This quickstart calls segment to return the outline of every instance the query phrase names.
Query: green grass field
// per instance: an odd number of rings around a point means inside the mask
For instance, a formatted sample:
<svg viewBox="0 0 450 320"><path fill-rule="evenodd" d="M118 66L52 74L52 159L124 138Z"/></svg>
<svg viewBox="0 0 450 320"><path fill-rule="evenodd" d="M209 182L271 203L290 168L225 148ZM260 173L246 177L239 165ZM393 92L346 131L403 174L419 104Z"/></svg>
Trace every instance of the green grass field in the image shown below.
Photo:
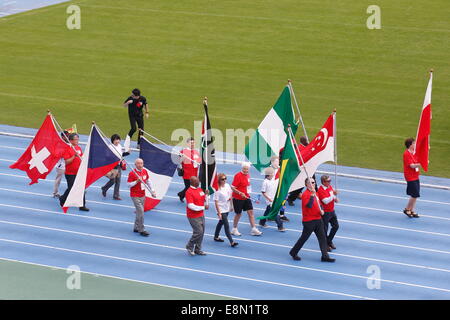
<svg viewBox="0 0 450 320"><path fill-rule="evenodd" d="M177 128L193 129L193 121L202 119L202 96L208 96L212 126L222 130L229 128L256 128L280 93L288 78L292 79L309 137L313 137L333 108L337 108L339 164L396 171L402 171L403 140L415 135L428 78L428 70L434 67L433 116L429 175L450 177L450 25L448 0L420 1L399 0L395 1L301 1L297 0L259 1L216 1L84 0L60 4L0 19L0 123L28 127L39 127L49 107L64 128L76 123L80 132L87 135L93 119L107 135L117 132L124 137L129 128L126 111L121 104L134 87L138 87L150 101L151 118L146 121L146 131L169 143L172 131ZM66 25L66 7L72 3L81 7L81 30L67 30ZM377 4L381 9L381 30L370 30L366 28L367 6Z"/></svg>

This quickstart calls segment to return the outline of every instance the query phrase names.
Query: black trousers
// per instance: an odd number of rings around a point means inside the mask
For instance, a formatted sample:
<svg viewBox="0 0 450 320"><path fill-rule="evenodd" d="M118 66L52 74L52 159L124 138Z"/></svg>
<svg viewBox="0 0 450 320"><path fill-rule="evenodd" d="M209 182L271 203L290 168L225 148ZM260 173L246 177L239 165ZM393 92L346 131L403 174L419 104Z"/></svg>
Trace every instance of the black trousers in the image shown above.
<svg viewBox="0 0 450 320"><path fill-rule="evenodd" d="M283 227L283 222L281 220L279 215L278 214L275 218L275 221L277 225L278 229L284 228ZM267 205L267 206L263 215L266 216L268 215L271 209L271 205ZM264 226L266 223L266 219L261 219L259 223L259 225Z"/></svg>
<svg viewBox="0 0 450 320"><path fill-rule="evenodd" d="M215 238L218 238L222 227L223 225L225 233L231 245L233 242L233 240L230 232L228 218L228 213L222 213L222 218L218 223L215 230Z"/></svg>
<svg viewBox="0 0 450 320"><path fill-rule="evenodd" d="M67 175L66 173L65 177L67 182L67 188L63 195L59 198L60 203L61 207L63 206L67 198L69 193L73 186L76 176L77 175ZM85 207L85 196L83 196L83 207Z"/></svg>
<svg viewBox="0 0 450 320"><path fill-rule="evenodd" d="M323 216L322 215L322 219L324 223L324 229L327 240L328 245L331 245L334 237L339 228L339 225L335 211L331 211L333 212L325 212ZM331 229L329 234L327 236L328 230L328 224L332 225L331 226Z"/></svg>
<svg viewBox="0 0 450 320"><path fill-rule="evenodd" d="M129 119L131 128L128 134L130 137L131 138L136 131L137 130L136 125L137 122L137 127L140 129L144 129L144 122L143 115L137 115L129 114ZM139 145L140 141L140 137L142 134L142 132L140 130L138 133L138 138L137 142Z"/></svg>
<svg viewBox="0 0 450 320"><path fill-rule="evenodd" d="M309 239L310 235L314 232L319 242L320 249L322 253L322 257L327 258L329 257L327 250L328 247L324 229L324 225L322 219L317 219L319 220L315 220L304 222L302 222L303 226L303 230L300 237L293 247L290 252L293 256L297 255L300 250L303 246L305 242Z"/></svg>
<svg viewBox="0 0 450 320"><path fill-rule="evenodd" d="M183 199L185 198L185 194L188 189L189 189L190 185L190 179L183 179L185 187L183 190L178 193L178 196Z"/></svg>

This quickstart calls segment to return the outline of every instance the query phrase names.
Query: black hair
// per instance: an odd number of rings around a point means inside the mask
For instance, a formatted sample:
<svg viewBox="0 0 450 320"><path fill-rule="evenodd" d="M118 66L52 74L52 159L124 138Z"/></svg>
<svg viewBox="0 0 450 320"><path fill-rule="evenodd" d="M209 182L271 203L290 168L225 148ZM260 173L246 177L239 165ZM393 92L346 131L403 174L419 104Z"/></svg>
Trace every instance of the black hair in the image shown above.
<svg viewBox="0 0 450 320"><path fill-rule="evenodd" d="M117 134L113 134L111 137L111 142L114 143L114 141L118 139L121 140L121 137Z"/></svg>
<svg viewBox="0 0 450 320"><path fill-rule="evenodd" d="M138 96L140 96L140 90L136 88L132 90L133 95Z"/></svg>
<svg viewBox="0 0 450 320"><path fill-rule="evenodd" d="M78 137L80 136L76 133L71 133L68 138L70 139L68 140L72 140L76 137Z"/></svg>
<svg viewBox="0 0 450 320"><path fill-rule="evenodd" d="M412 144L415 140L414 138L407 138L404 143L406 148L408 149Z"/></svg>
<svg viewBox="0 0 450 320"><path fill-rule="evenodd" d="M62 133L61 131L61 137L64 138L68 136L69 134L70 133L66 130L65 129Z"/></svg>

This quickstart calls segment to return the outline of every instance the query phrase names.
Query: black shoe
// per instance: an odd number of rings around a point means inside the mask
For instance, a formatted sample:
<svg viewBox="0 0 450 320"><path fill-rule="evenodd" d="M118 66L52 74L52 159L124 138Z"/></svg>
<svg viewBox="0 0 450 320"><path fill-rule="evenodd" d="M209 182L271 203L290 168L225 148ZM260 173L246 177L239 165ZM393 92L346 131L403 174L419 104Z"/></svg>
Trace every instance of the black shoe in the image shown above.
<svg viewBox="0 0 450 320"><path fill-rule="evenodd" d="M283 215L281 217L280 215L280 220L282 220L288 222L290 221L288 218Z"/></svg>
<svg viewBox="0 0 450 320"><path fill-rule="evenodd" d="M406 209L405 210L404 208L403 213L409 217L410 218L414 217L413 216L411 211Z"/></svg>
<svg viewBox="0 0 450 320"><path fill-rule="evenodd" d="M419 216L416 212L412 211L411 210L411 214L413 218L419 218Z"/></svg>
<svg viewBox="0 0 450 320"><path fill-rule="evenodd" d="M290 206L294 206L294 202L290 200L288 200L288 205Z"/></svg>
<svg viewBox="0 0 450 320"><path fill-rule="evenodd" d="M238 245L238 243L237 242L233 242L232 244L231 242L231 247L234 247Z"/></svg>
<svg viewBox="0 0 450 320"><path fill-rule="evenodd" d="M190 256L194 256L195 255L194 251L186 246L187 251Z"/></svg>
<svg viewBox="0 0 450 320"><path fill-rule="evenodd" d="M184 199L179 193L177 194L180 200L180 202L184 203Z"/></svg>
<svg viewBox="0 0 450 320"><path fill-rule="evenodd" d="M219 242L224 242L224 240L220 238L214 238L214 241Z"/></svg>
<svg viewBox="0 0 450 320"><path fill-rule="evenodd" d="M334 250L336 249L336 246L332 243L328 245L330 246L329 247Z"/></svg>
<svg viewBox="0 0 450 320"><path fill-rule="evenodd" d="M197 255L205 256L206 254L206 253L200 250L198 251L193 252Z"/></svg>
<svg viewBox="0 0 450 320"><path fill-rule="evenodd" d="M136 229L134 229L133 232L137 233L140 232Z"/></svg>
<svg viewBox="0 0 450 320"><path fill-rule="evenodd" d="M300 261L301 259L297 254L295 255L290 251L289 253L293 259L293 260Z"/></svg>
<svg viewBox="0 0 450 320"><path fill-rule="evenodd" d="M79 207L79 210L82 211L90 211L90 209L86 207L82 206L84 207Z"/></svg>
<svg viewBox="0 0 450 320"><path fill-rule="evenodd" d="M149 236L149 232L145 231L144 231L140 232L141 237L142 236L146 236L145 237Z"/></svg>
<svg viewBox="0 0 450 320"><path fill-rule="evenodd" d="M130 155L130 152L123 152L122 155L124 157Z"/></svg>
<svg viewBox="0 0 450 320"><path fill-rule="evenodd" d="M335 259L328 257L322 257L321 260L323 262L335 262Z"/></svg>
<svg viewBox="0 0 450 320"><path fill-rule="evenodd" d="M101 188L103 197L106 197L106 193L107 191L105 189Z"/></svg>

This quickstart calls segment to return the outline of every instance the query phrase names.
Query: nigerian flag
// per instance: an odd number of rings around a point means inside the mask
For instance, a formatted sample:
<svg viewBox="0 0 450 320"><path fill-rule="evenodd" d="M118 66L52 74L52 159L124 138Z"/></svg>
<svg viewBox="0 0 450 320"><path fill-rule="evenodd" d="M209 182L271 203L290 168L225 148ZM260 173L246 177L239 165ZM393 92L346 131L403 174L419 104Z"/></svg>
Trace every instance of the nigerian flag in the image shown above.
<svg viewBox="0 0 450 320"><path fill-rule="evenodd" d="M285 130L289 124L290 125L295 136L298 125L298 123L295 119L295 115L292 107L290 90L288 85L286 85L279 98L260 124L257 129L254 135L250 138L249 142L245 147L245 155L255 168L261 172L267 167L270 166L270 160L272 156L279 155L280 149L284 146L287 135Z"/></svg>
<svg viewBox="0 0 450 320"><path fill-rule="evenodd" d="M288 193L290 187L293 182L301 172L300 168L300 164L299 157L297 152L295 152L296 145L294 136L288 132L286 142L281 156L280 163L280 169L279 181L276 194L272 204L271 210L267 216L261 216L256 219L267 219L272 220L275 218L283 204L284 200L285 200Z"/></svg>

